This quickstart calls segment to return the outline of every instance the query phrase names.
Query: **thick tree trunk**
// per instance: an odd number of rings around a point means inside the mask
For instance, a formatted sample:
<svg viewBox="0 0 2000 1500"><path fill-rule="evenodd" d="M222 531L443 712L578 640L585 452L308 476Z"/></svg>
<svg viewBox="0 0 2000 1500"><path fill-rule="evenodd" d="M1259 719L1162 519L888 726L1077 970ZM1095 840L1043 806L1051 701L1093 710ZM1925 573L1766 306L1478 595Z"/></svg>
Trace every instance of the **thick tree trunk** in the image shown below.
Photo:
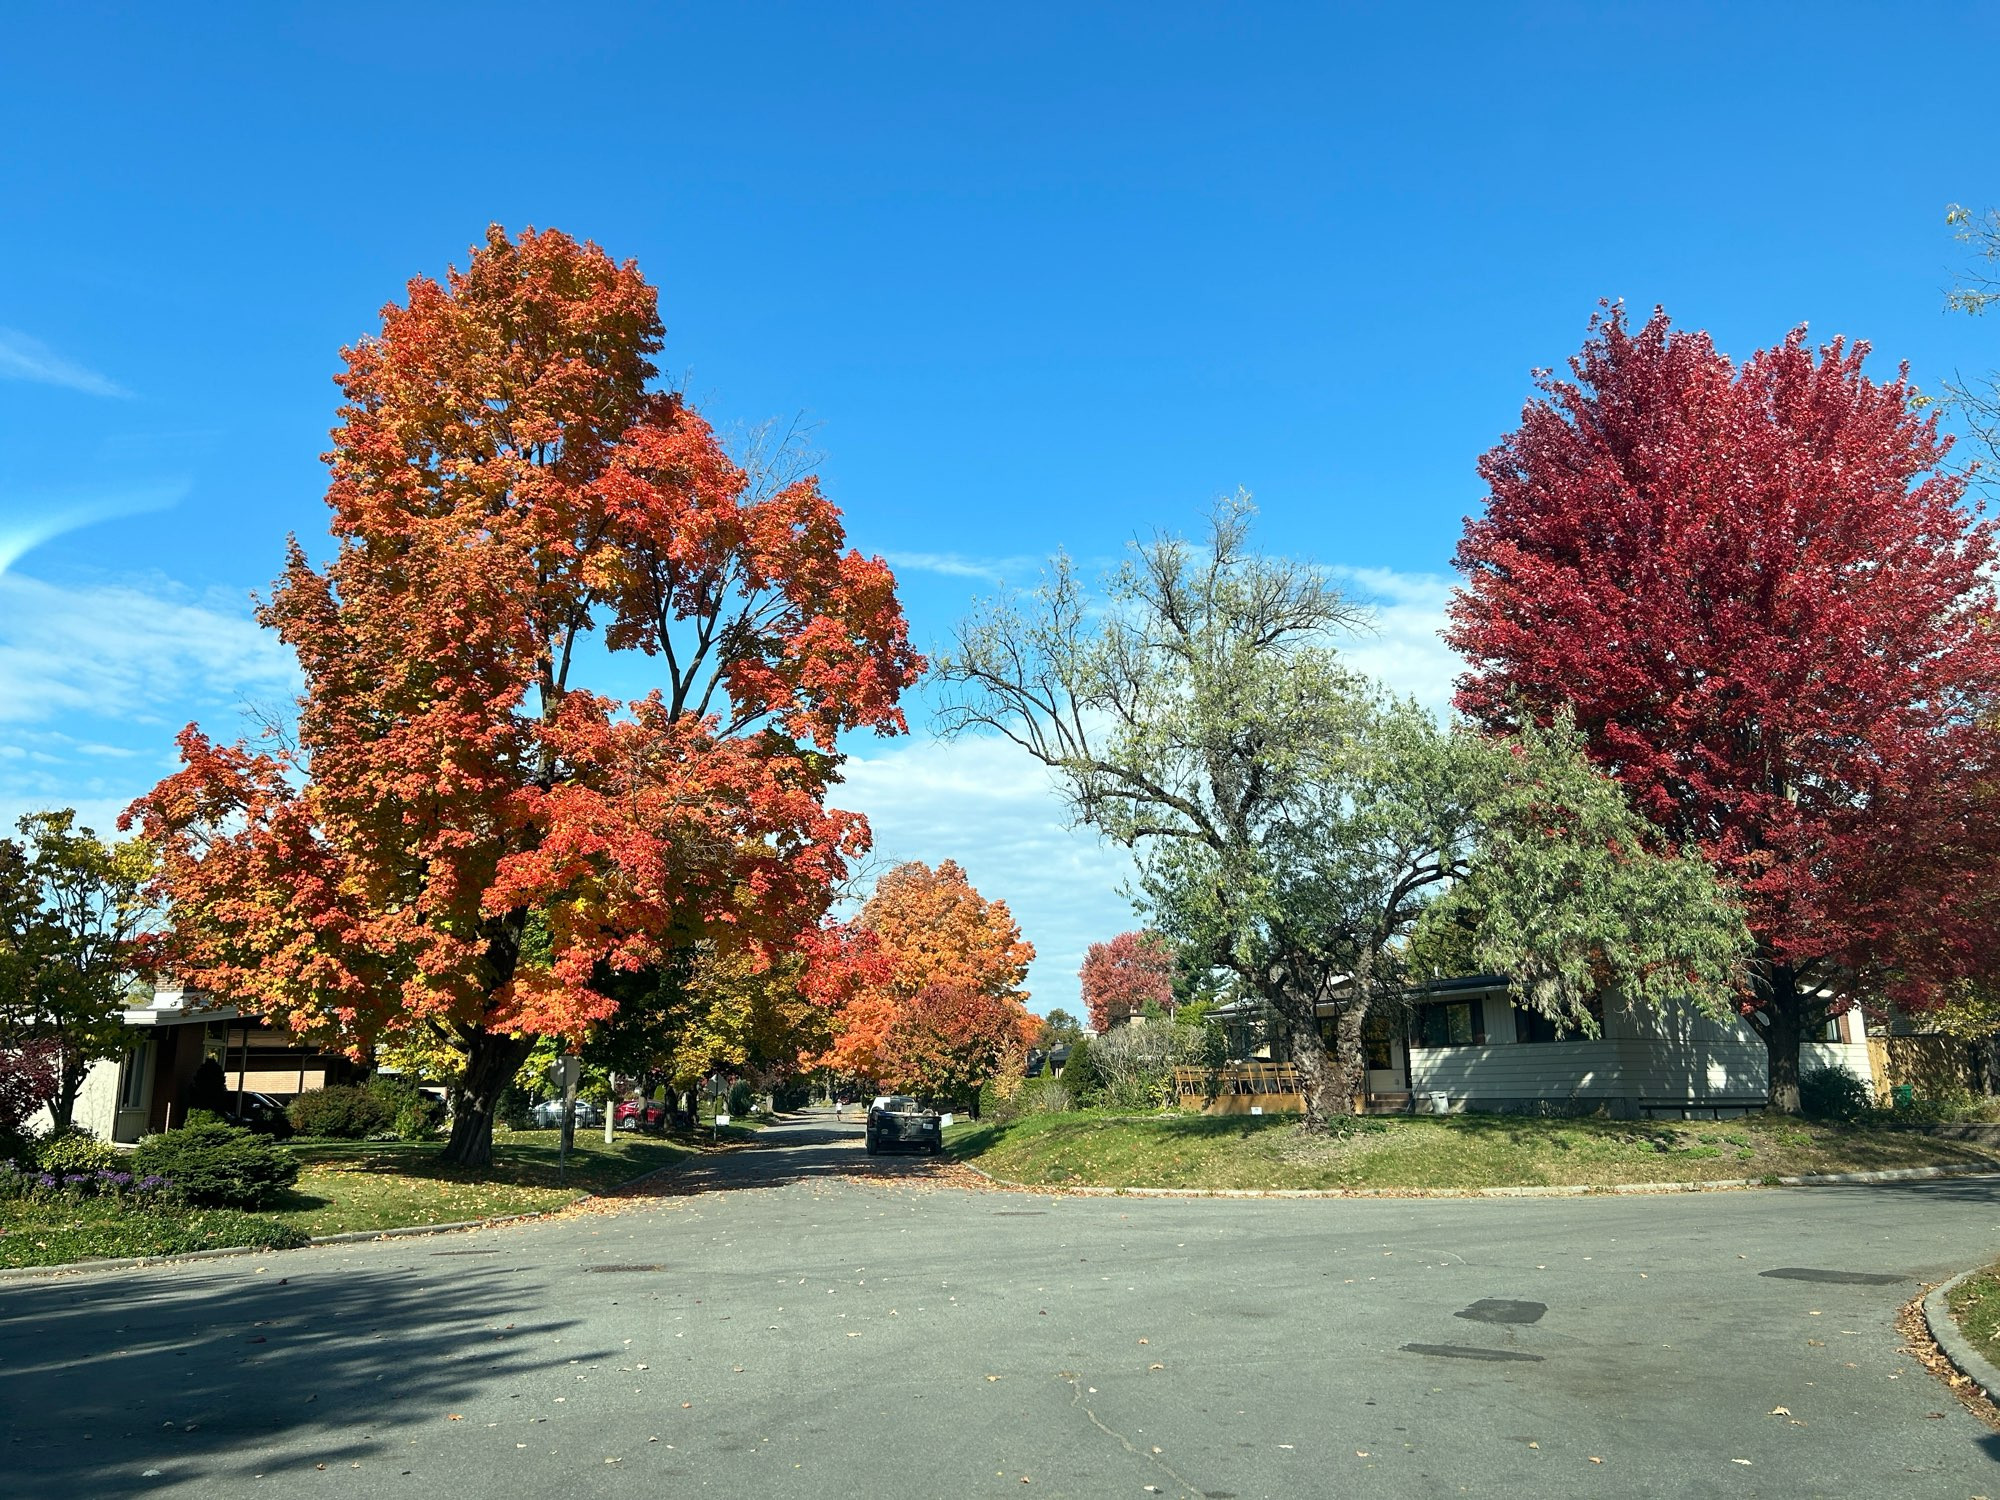
<svg viewBox="0 0 2000 1500"><path fill-rule="evenodd" d="M1341 1061L1328 1050L1320 1032L1315 1008L1310 1000L1273 997L1273 1003L1285 1025L1291 1045L1293 1063L1300 1073L1306 1126L1310 1130L1325 1130L1332 1118L1353 1114L1354 1093L1351 1079Z"/></svg>
<svg viewBox="0 0 2000 1500"><path fill-rule="evenodd" d="M495 1113L500 1096L533 1048L536 1037L514 1037L481 1029L471 1034L464 1080L457 1092L451 1134L440 1159L463 1167L486 1167L492 1164L492 1142Z"/></svg>
<svg viewBox="0 0 2000 1500"><path fill-rule="evenodd" d="M1799 1078L1801 1045L1804 1033L1806 997L1800 993L1795 973L1787 964L1770 964L1767 991L1757 1027L1767 1044L1768 1108L1778 1113L1797 1114L1800 1110Z"/></svg>

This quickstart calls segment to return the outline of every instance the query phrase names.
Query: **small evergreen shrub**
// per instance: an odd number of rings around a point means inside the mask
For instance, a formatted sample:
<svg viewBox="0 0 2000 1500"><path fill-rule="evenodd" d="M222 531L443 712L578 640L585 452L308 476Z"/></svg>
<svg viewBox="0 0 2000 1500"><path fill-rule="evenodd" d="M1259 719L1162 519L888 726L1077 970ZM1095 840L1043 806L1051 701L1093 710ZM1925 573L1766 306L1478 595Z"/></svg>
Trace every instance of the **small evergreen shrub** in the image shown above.
<svg viewBox="0 0 2000 1500"><path fill-rule="evenodd" d="M292 1101L286 1113L294 1129L299 1135L345 1139L363 1139L389 1129L395 1121L395 1109L379 1095L365 1088L337 1086L305 1091Z"/></svg>
<svg viewBox="0 0 2000 1500"><path fill-rule="evenodd" d="M1866 1083L1844 1068L1830 1066L1806 1070L1799 1078L1801 1112L1809 1119L1839 1123L1853 1123L1869 1111L1872 1101Z"/></svg>
<svg viewBox="0 0 2000 1500"><path fill-rule="evenodd" d="M730 1088L727 1101L727 1112L734 1118L746 1118L751 1115L755 1098L753 1089L747 1081L739 1080Z"/></svg>
<svg viewBox="0 0 2000 1500"><path fill-rule="evenodd" d="M122 1165L121 1154L114 1146L80 1129L72 1128L54 1134L35 1143L32 1148L33 1166L42 1172L60 1175L115 1170Z"/></svg>
<svg viewBox="0 0 2000 1500"><path fill-rule="evenodd" d="M133 1153L132 1170L139 1176L165 1177L176 1200L195 1207L256 1208L268 1206L296 1181L300 1170L296 1158L253 1132L229 1125L202 1123L147 1138Z"/></svg>
<svg viewBox="0 0 2000 1500"><path fill-rule="evenodd" d="M531 1111L532 1101L528 1092L516 1083L509 1083L500 1095L496 1110L497 1119L509 1129L524 1130L532 1128Z"/></svg>

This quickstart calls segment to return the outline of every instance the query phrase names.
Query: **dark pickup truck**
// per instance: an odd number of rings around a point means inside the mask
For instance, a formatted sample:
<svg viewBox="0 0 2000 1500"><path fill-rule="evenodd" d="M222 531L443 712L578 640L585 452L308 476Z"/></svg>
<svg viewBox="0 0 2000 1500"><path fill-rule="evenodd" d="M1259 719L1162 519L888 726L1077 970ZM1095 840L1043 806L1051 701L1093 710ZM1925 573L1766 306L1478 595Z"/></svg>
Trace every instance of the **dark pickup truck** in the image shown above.
<svg viewBox="0 0 2000 1500"><path fill-rule="evenodd" d="M913 1150L935 1154L941 1149L941 1121L937 1112L923 1108L916 1098L909 1096L885 1096L876 1100L870 1107L866 1122L866 1149L871 1155L886 1151Z"/></svg>

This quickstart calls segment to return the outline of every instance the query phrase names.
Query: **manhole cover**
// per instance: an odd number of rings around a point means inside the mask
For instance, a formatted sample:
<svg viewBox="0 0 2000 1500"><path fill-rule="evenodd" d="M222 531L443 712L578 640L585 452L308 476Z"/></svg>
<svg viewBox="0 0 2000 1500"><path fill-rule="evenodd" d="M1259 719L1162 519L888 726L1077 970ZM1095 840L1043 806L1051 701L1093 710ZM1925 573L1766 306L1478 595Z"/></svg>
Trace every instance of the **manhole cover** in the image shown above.
<svg viewBox="0 0 2000 1500"><path fill-rule="evenodd" d="M659 1272L667 1269L664 1265L652 1263L636 1264L611 1264L589 1265L582 1268L585 1272L596 1273L636 1273Z"/></svg>
<svg viewBox="0 0 2000 1500"><path fill-rule="evenodd" d="M1493 1324L1532 1324L1540 1320L1547 1311L1546 1305L1538 1302L1500 1299L1481 1299L1455 1314L1458 1318Z"/></svg>
<svg viewBox="0 0 2000 1500"><path fill-rule="evenodd" d="M1409 1343L1401 1346L1402 1351L1429 1356L1493 1362L1543 1362L1542 1356L1512 1351L1462 1346Z"/></svg>
<svg viewBox="0 0 2000 1500"><path fill-rule="evenodd" d="M1820 1283L1879 1286L1893 1285L1910 1281L1911 1277L1894 1274L1858 1272L1802 1268L1776 1268L1759 1273L1762 1277Z"/></svg>

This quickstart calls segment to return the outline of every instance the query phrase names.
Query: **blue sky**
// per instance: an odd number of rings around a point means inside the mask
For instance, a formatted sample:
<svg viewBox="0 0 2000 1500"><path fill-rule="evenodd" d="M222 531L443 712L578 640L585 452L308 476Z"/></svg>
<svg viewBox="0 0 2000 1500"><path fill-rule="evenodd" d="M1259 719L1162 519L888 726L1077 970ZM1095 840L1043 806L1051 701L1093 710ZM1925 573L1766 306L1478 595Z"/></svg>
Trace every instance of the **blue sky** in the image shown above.
<svg viewBox="0 0 2000 1500"><path fill-rule="evenodd" d="M581 6L105 7L15 6L0 68L0 809L76 803L100 822L169 767L171 733L190 717L228 733L242 703L283 699L288 663L246 623L248 594L274 576L288 529L317 546L336 354L412 276L459 262L487 223L555 225L636 260L661 289L668 371L721 426L805 414L856 544L896 561L918 641L939 642L973 596L1057 548L1101 560L1153 525L1185 526L1239 484L1256 493L1268 546L1339 566L1384 608L1363 663L1436 703L1452 669L1434 635L1460 521L1480 501L1473 462L1517 418L1531 371L1573 353L1600 296L1655 303L1742 355L1800 323L1873 341L1882 374L1907 359L1920 386L1998 365L1993 327L1942 310L1959 258L1943 207L2000 203L2000 142L1983 89L1955 61L1990 55L2000 31L1991 7L1769 6ZM1039 946L1035 1005L1074 1005L1081 947L1129 925L1120 857L1068 832L1034 770L992 746L939 747L924 737L859 747L848 799L872 814L885 857L959 860Z"/></svg>

